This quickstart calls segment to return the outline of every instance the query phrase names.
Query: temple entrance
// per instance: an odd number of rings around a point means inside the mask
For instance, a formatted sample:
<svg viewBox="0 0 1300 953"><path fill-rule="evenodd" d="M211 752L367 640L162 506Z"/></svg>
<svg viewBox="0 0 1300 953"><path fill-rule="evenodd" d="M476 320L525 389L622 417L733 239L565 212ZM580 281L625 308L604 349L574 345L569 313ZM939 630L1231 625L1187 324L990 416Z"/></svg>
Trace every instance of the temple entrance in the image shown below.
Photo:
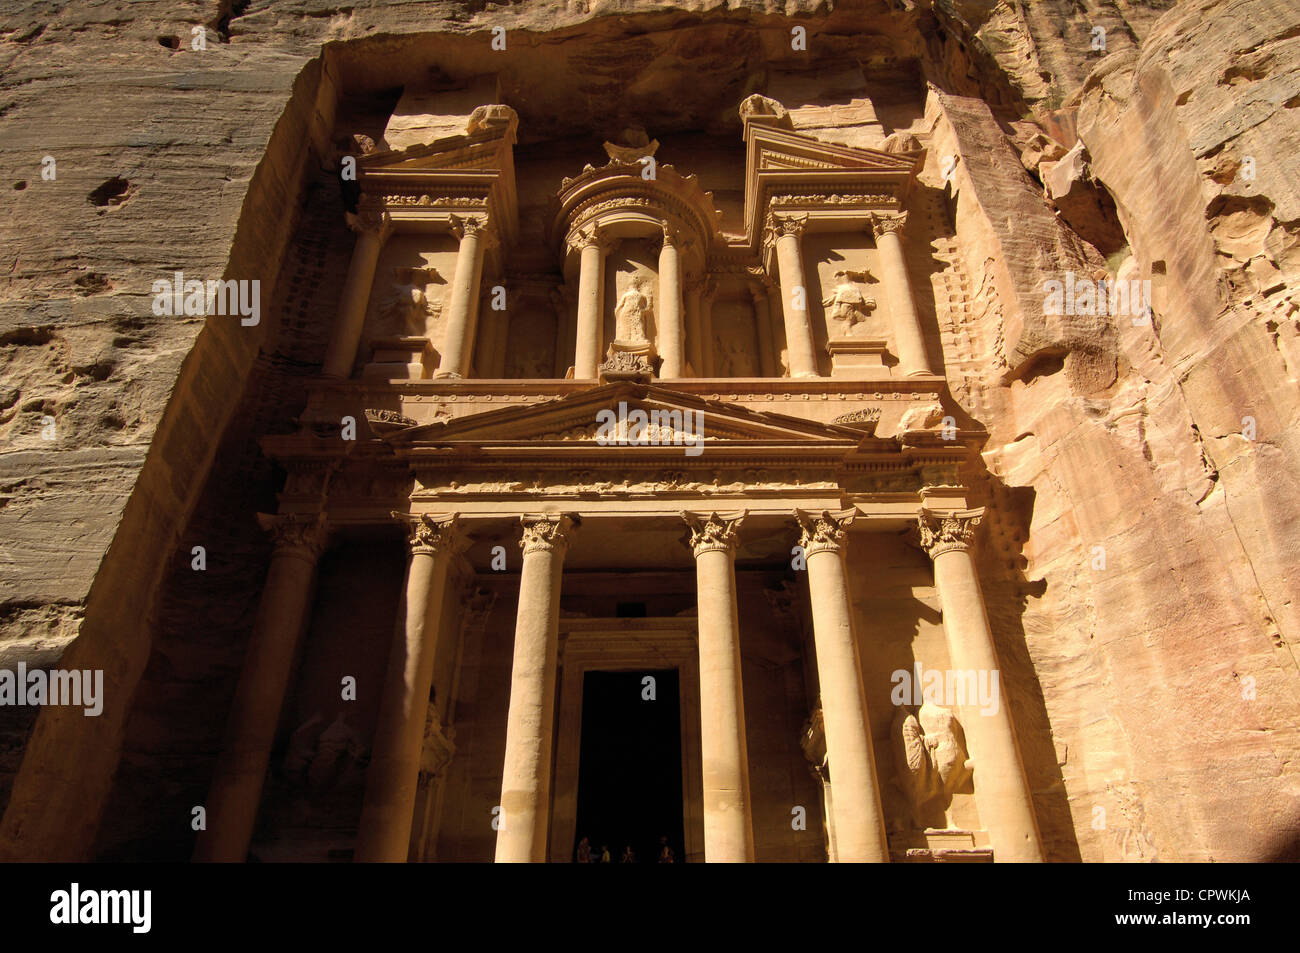
<svg viewBox="0 0 1300 953"><path fill-rule="evenodd" d="M577 803L577 822L572 855L575 859L583 836L589 839L592 863L600 860L602 846L608 846L612 863L619 863L627 846L632 848L638 863L658 862L661 838L666 837L678 863L685 861L679 673L676 669L649 671L587 671L583 678L581 733ZM646 676L654 678L654 699L647 699Z"/></svg>

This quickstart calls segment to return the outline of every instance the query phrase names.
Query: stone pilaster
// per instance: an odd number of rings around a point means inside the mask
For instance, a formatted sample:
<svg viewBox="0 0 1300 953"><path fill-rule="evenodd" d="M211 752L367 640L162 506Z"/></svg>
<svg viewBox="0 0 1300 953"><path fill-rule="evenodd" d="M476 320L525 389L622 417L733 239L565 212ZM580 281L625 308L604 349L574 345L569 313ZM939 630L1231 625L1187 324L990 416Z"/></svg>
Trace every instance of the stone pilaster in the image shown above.
<svg viewBox="0 0 1300 953"><path fill-rule="evenodd" d="M705 862L753 862L754 853L734 560L743 513L722 516L715 513L683 515L690 528L689 544L696 560L700 679L700 715L702 738Z"/></svg>
<svg viewBox="0 0 1300 953"><path fill-rule="evenodd" d="M393 224L387 212L365 211L359 214L347 216L348 226L358 234L340 301L335 324L322 367L322 374L327 377L346 378L351 375L362 333L377 264L384 244L392 232Z"/></svg>
<svg viewBox="0 0 1300 953"><path fill-rule="evenodd" d="M408 854L430 690L439 636L439 623L451 559L468 545L455 516L417 516L394 513L394 518L407 525L409 554L404 593L389 657L358 832L355 859L359 861L405 862Z"/></svg>
<svg viewBox="0 0 1300 953"><path fill-rule="evenodd" d="M907 376L932 374L922 330L910 285L901 238L908 214L872 217L872 228L880 258L882 274L890 300L895 337L901 369Z"/></svg>
<svg viewBox="0 0 1300 953"><path fill-rule="evenodd" d="M323 515L258 515L259 523L274 536L274 549L230 713L225 744L215 769L205 806L208 829L200 833L193 857L195 861L242 862L246 857L256 821L261 794L297 646L308 621L316 565L327 540Z"/></svg>
<svg viewBox="0 0 1300 953"><path fill-rule="evenodd" d="M520 543L523 555L506 735L506 748L495 858L497 862L544 862L549 823L551 760L557 666L559 605L564 555L579 520L569 515L522 516L523 535Z"/></svg>
<svg viewBox="0 0 1300 953"><path fill-rule="evenodd" d="M918 522L922 545L933 561L951 667L954 672L972 672L999 688L991 706L983 706L975 699L959 699L958 713L974 768L974 794L982 822L989 833L996 860L1041 862L1043 853L1032 800L1000 674L994 683L993 679L999 671L997 655L972 554L973 535L984 514L982 509L939 513L923 511Z"/></svg>
<svg viewBox="0 0 1300 953"><path fill-rule="evenodd" d="M802 531L800 542L806 557L828 765L832 781L835 841L839 862L887 862L888 850L871 734L854 631L846 568L847 527L856 514L852 509L840 512L795 513Z"/></svg>
<svg viewBox="0 0 1300 953"><path fill-rule="evenodd" d="M759 352L759 373L766 378L779 377L779 371L769 312L769 296L767 290L760 281L755 280L748 286L753 303L757 343Z"/></svg>

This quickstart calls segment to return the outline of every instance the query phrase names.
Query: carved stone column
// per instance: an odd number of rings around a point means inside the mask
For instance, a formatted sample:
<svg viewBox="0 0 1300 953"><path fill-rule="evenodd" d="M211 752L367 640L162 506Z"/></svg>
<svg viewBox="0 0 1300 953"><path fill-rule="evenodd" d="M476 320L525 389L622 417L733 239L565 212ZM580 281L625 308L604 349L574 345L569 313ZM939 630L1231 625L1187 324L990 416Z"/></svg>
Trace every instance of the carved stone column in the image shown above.
<svg viewBox="0 0 1300 953"><path fill-rule="evenodd" d="M595 227L586 227L572 240L580 249L580 267L575 344L574 379L597 379L603 339L602 315L605 255L609 247Z"/></svg>
<svg viewBox="0 0 1300 953"><path fill-rule="evenodd" d="M570 515L523 516L522 561L501 800L495 858L496 862L544 862L549 822L551 760L557 666L559 603L564 555L578 521Z"/></svg>
<svg viewBox="0 0 1300 953"><path fill-rule="evenodd" d="M779 215L770 212L767 223L767 240L774 241L779 271L788 352L792 378L819 377L812 325L808 308L809 293L806 284L802 258L801 237L807 223L807 215Z"/></svg>
<svg viewBox="0 0 1300 953"><path fill-rule="evenodd" d="M408 543L410 550L403 598L389 658L358 831L355 860L365 862L403 862L407 860L432 676L439 635L439 622L451 559L469 542L459 530L457 517L393 515L411 528Z"/></svg>
<svg viewBox="0 0 1300 953"><path fill-rule="evenodd" d="M487 216L452 216L452 229L460 241L454 277L448 293L448 303L441 360L434 378L463 378L468 374L473 347L474 325L476 321L485 245L489 239Z"/></svg>
<svg viewBox="0 0 1300 953"><path fill-rule="evenodd" d="M685 325L689 363L696 378L705 376L703 368L703 332L701 314L701 300L704 284L704 278L686 283L685 288Z"/></svg>
<svg viewBox="0 0 1300 953"><path fill-rule="evenodd" d="M988 831L997 861L1042 862L1043 852L1031 796L1005 695L999 690L989 711L972 698L958 708L974 770L974 793L981 820ZM982 520L983 509L941 514L925 512L918 518L922 544L933 561L951 667L956 672L973 672L990 680L1000 668L971 551L976 525Z"/></svg>
<svg viewBox="0 0 1300 953"><path fill-rule="evenodd" d="M754 854L734 563L738 529L745 514L722 516L715 514L684 514L691 531L689 542L696 561L700 675L700 715L702 738L705 862L753 862Z"/></svg>
<svg viewBox="0 0 1300 953"><path fill-rule="evenodd" d="M296 650L309 615L315 569L326 539L323 516L259 516L260 525L274 535L274 549L229 717L225 744L216 766L205 805L207 829L200 833L193 856L194 861L243 862L246 857L255 825L263 784Z"/></svg>
<svg viewBox="0 0 1300 953"><path fill-rule="evenodd" d="M856 511L848 511L814 514L795 511L802 530L800 542L806 558L828 765L832 784L835 840L839 862L888 862L888 850L872 741L853 626L846 571L846 529Z"/></svg>
<svg viewBox="0 0 1300 953"><path fill-rule="evenodd" d="M748 286L753 301L757 342L759 353L760 374L766 378L777 377L777 357L773 340L769 311L769 298L766 290L761 283L754 282Z"/></svg>
<svg viewBox="0 0 1300 953"><path fill-rule="evenodd" d="M901 239L901 232L906 222L907 213L892 216L872 216L872 228L880 256L882 275L890 298L895 336L902 371L907 376L932 374L932 369L928 358L923 334L911 289Z"/></svg>
<svg viewBox="0 0 1300 953"><path fill-rule="evenodd" d="M392 221L386 212L364 212L359 215L347 215L348 226L358 233L343 291L340 299L336 321L322 367L322 374L327 377L346 378L351 375L362 333L376 268L383 245L392 231Z"/></svg>
<svg viewBox="0 0 1300 953"><path fill-rule="evenodd" d="M685 357L684 332L682 313L682 277L680 259L681 238L671 226L664 224L663 241L659 255L658 349L662 359L658 375L660 379L672 379L684 376Z"/></svg>
<svg viewBox="0 0 1300 953"><path fill-rule="evenodd" d="M701 357L704 368L699 375L703 377L714 377L717 372L714 361L714 340L712 320L712 310L714 299L718 289L714 278L710 277L703 282L700 303L699 321L701 342Z"/></svg>

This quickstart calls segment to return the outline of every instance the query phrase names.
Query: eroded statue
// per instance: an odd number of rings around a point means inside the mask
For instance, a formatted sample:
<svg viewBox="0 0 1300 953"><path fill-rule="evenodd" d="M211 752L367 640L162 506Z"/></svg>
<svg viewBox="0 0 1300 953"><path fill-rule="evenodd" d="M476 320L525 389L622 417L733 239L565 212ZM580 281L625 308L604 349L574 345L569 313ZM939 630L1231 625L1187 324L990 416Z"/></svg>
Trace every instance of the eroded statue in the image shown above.
<svg viewBox="0 0 1300 953"><path fill-rule="evenodd" d="M641 278L635 278L620 298L615 308L616 330L617 342L633 344L646 342L648 319L652 311L649 297L644 289L645 281Z"/></svg>
<svg viewBox="0 0 1300 953"><path fill-rule="evenodd" d="M379 304L379 314L390 333L407 336L427 336L429 318L438 312L440 305L431 303L427 295L427 285L442 278L434 268L399 267L394 269L395 281Z"/></svg>
<svg viewBox="0 0 1300 953"><path fill-rule="evenodd" d="M973 773L973 766L967 754L963 729L951 710L927 701L918 708L902 706L897 709L891 727L891 742L897 770L897 781L908 799L916 826L920 828L947 826L946 810L954 794L968 789Z"/></svg>
<svg viewBox="0 0 1300 953"><path fill-rule="evenodd" d="M857 284L858 281L871 280L867 271L850 271L840 270L835 272L838 282L831 295L824 298L822 302L829 320L835 322L838 333L846 335L853 335L859 332L855 329L857 324L865 322L877 305L875 299L863 295Z"/></svg>

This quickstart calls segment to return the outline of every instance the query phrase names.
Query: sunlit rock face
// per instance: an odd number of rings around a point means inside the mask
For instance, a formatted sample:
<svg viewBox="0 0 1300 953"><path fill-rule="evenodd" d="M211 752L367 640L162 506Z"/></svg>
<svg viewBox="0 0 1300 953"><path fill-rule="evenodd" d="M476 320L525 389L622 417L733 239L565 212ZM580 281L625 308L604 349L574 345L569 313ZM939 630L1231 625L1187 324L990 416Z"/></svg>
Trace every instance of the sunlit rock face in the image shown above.
<svg viewBox="0 0 1300 953"><path fill-rule="evenodd" d="M677 859L845 860L1008 860L1013 831L1031 831L1043 860L1097 861L1294 859L1297 814L1300 323L1300 12L1283 0L1103 3L1086 16L1069 2L692 3L373 4L115 4L50 11L2 0L4 228L0 233L0 670L102 671L102 711L0 702L0 858L200 860L205 858L505 860L494 809L538 802L547 861L571 860L580 836L611 837L582 765L635 739L587 737L586 672L657 672L677 720L643 725L662 764L681 765L680 789L655 788ZM999 704L899 696L899 674L956 669L988 642ZM842 545L843 582L791 554ZM631 411L657 414L649 445L618 444ZM225 313L211 313L207 282L243 282ZM541 549L563 558L557 590L538 582ZM411 680L392 644L428 649ZM829 604L850 622L851 642L830 641ZM421 545L447 547L436 570L415 572ZM412 578L437 604L414 624ZM515 673L536 640L539 680ZM195 807L214 812L207 842L195 830ZM860 680L827 677L845 657Z"/></svg>

